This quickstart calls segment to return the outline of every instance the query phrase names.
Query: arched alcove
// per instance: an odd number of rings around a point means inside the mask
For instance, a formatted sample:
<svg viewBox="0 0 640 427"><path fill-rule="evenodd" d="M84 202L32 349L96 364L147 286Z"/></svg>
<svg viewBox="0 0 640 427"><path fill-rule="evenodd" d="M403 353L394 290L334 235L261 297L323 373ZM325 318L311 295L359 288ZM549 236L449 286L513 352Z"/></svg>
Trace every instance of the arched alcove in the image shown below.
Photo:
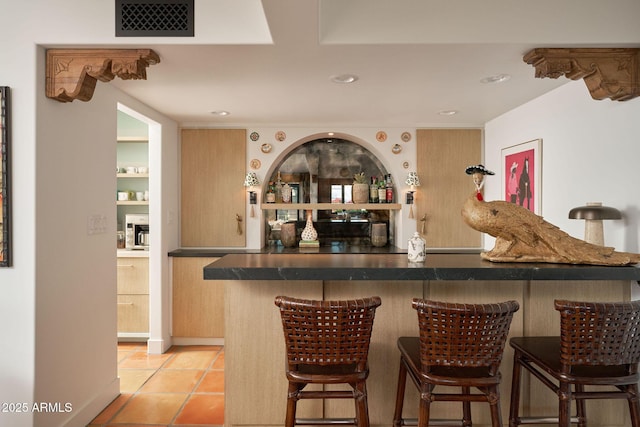
<svg viewBox="0 0 640 427"><path fill-rule="evenodd" d="M382 160L360 141L347 135L328 136L324 134L310 136L294 143L288 151L280 155L271 166L265 176L262 201L274 200L278 208L265 210L264 215L266 235L265 239L269 245L280 244L278 231L280 223L296 221L298 230L304 229L305 215L304 209L300 209L300 204L338 204L337 208L315 209L313 219L322 245L348 244L353 245L370 245L370 227L373 222L385 222L388 230L392 229L389 223L391 219L387 205L376 202L375 209L371 208L372 199L368 201L369 207L352 204L352 186L355 174L364 173L367 183L371 185L374 178L376 182L384 182L385 178L390 175ZM292 209L283 208L280 191L285 183L292 188ZM270 189L276 192L274 196L269 195Z"/></svg>

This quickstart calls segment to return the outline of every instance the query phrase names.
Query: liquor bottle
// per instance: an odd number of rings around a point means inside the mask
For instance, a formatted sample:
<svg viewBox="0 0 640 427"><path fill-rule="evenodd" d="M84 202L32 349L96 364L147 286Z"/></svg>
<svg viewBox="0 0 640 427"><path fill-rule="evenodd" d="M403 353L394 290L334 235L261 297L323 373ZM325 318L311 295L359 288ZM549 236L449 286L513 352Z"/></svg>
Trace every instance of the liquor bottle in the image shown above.
<svg viewBox="0 0 640 427"><path fill-rule="evenodd" d="M270 181L268 186L268 190L266 196L266 202L269 203L275 203L276 198L275 191L275 186L273 182L274 181Z"/></svg>
<svg viewBox="0 0 640 427"><path fill-rule="evenodd" d="M393 185L391 174L388 174L388 177L386 181L386 203L393 203L394 198Z"/></svg>
<svg viewBox="0 0 640 427"><path fill-rule="evenodd" d="M386 203L386 194L385 181L381 179L378 183L378 203Z"/></svg>
<svg viewBox="0 0 640 427"><path fill-rule="evenodd" d="M377 178L374 176L371 177L370 192L370 198L369 202L372 203L378 203L378 191Z"/></svg>

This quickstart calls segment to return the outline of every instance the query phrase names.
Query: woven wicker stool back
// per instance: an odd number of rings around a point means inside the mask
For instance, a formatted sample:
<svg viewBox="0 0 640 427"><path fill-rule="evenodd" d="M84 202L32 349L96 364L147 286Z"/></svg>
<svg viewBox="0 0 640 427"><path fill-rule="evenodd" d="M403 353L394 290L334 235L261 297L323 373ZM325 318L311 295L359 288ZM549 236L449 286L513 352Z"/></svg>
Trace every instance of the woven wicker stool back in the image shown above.
<svg viewBox="0 0 640 427"><path fill-rule="evenodd" d="M554 306L560 315L560 336L532 336L511 338L510 344L514 351L514 367L512 379L512 396L510 408L510 426L545 422L567 427L573 422L584 427L587 423L585 400L608 399L624 399L628 401L632 427L640 427L640 411L638 383L640 376L637 371L640 360L640 301L622 302L585 302L562 300L554 300ZM558 413L548 416L519 416L522 368L528 371L558 396ZM575 401L576 415L571 417L571 401Z"/></svg>
<svg viewBox="0 0 640 427"><path fill-rule="evenodd" d="M428 372L434 366L471 367L490 367L490 373L494 374L498 370L502 357L514 311L518 310L518 303L513 301L491 304L465 304L451 303L414 299L412 305L417 310L420 332L420 352L423 371Z"/></svg>
<svg viewBox="0 0 640 427"><path fill-rule="evenodd" d="M431 415L431 403L440 401L462 402L462 417L457 419L439 420L440 424L472 426L470 402L485 402L489 404L492 427L502 427L499 386L501 379L499 368L514 313L520 308L516 300L491 304L464 304L434 301L414 298L411 305L417 312L420 335L416 337L400 337L397 344L401 355L393 425L399 427L406 425L408 420L403 417L404 400L407 375L411 378L420 395L419 410L417 422L419 427L429 426L433 421ZM459 388L459 394L445 389L440 390L441 385Z"/></svg>
<svg viewBox="0 0 640 427"><path fill-rule="evenodd" d="M287 357L286 375L289 382L285 427L291 427L297 424L349 424L365 427L369 426L366 385L366 380L369 374L367 361L376 309L381 305L381 299L376 296L368 298L338 301L325 301L309 300L278 296L275 300L275 305L279 307L282 320ZM301 399L329 399L355 399L355 417L347 419L326 418L296 419L297 401ZM351 390L336 390L306 391L302 390L309 384L348 384Z"/></svg>

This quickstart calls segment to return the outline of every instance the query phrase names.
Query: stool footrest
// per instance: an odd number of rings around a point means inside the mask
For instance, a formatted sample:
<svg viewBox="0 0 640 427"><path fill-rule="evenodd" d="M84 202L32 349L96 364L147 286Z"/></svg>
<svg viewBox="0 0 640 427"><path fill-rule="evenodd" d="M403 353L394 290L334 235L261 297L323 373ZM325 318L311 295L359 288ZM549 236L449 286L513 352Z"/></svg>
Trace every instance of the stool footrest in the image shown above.
<svg viewBox="0 0 640 427"><path fill-rule="evenodd" d="M299 418L301 419L296 418L295 424L298 425L356 425L356 420L353 418Z"/></svg>
<svg viewBox="0 0 640 427"><path fill-rule="evenodd" d="M542 416L537 417L531 416L526 417L520 417L519 420L521 425L526 424L558 424L559 420L558 416L546 416L548 417ZM570 417L570 423L578 423L578 417Z"/></svg>
<svg viewBox="0 0 640 427"><path fill-rule="evenodd" d="M429 426L449 426L456 427L464 425L462 420L446 419L429 419ZM400 425L405 426L417 426L418 422L417 418L408 418L406 419L402 419Z"/></svg>

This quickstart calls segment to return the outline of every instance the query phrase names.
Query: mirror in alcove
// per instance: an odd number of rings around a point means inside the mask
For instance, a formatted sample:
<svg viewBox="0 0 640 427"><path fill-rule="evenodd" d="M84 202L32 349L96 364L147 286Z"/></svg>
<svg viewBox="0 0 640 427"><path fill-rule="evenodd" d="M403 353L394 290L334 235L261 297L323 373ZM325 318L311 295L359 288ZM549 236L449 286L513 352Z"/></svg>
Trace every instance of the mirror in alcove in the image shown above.
<svg viewBox="0 0 640 427"><path fill-rule="evenodd" d="M352 185L356 174L363 172L370 182L372 177L381 180L388 173L378 158L363 146L348 140L337 138L322 138L307 142L293 150L273 169L273 173L267 180L276 192L286 183L292 188L292 203L352 203ZM369 244L370 226L371 222L389 222L388 210L372 211L355 209L340 209L318 210L314 223L319 235L321 245L340 243L361 244ZM305 215L304 210L265 210L267 225L267 241L271 244L278 244L278 233L273 233L281 222L297 221L300 230L304 227ZM264 191L269 191L269 184Z"/></svg>

